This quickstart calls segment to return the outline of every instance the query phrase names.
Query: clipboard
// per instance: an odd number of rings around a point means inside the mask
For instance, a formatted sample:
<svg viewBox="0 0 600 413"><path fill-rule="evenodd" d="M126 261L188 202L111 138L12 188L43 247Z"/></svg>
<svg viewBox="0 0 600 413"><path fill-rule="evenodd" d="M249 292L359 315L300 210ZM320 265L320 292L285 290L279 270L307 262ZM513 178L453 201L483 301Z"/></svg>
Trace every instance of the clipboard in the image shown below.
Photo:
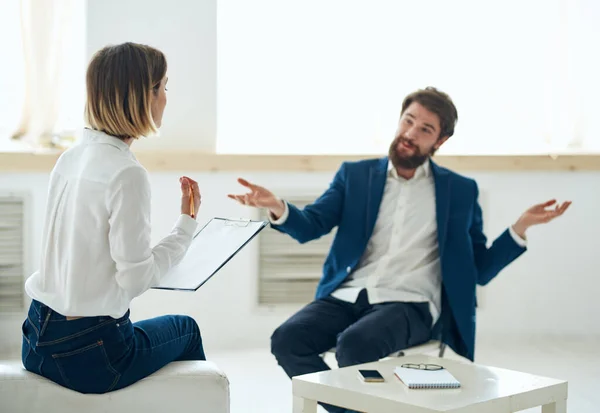
<svg viewBox="0 0 600 413"><path fill-rule="evenodd" d="M157 285L150 287L154 289L189 291L196 291L211 278L262 230L268 225L268 221L238 220L215 217L203 226L194 236L190 247L181 262L169 270Z"/></svg>

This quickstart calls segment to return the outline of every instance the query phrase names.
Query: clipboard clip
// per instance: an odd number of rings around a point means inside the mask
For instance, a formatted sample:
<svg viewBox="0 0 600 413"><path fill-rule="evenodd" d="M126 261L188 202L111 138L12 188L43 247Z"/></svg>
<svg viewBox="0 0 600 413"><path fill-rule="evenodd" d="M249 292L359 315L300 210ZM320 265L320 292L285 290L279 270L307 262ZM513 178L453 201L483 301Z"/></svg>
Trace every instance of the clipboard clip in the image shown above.
<svg viewBox="0 0 600 413"><path fill-rule="evenodd" d="M247 227L251 221L252 220L246 219L242 219L236 220L230 219L226 219L225 222L225 226L245 227Z"/></svg>

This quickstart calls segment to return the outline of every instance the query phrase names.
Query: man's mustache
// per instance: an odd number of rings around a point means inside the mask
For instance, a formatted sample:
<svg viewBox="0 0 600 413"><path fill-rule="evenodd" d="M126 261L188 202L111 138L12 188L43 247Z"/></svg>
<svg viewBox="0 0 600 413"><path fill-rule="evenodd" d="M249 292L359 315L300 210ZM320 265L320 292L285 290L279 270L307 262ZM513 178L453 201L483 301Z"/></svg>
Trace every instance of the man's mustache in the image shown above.
<svg viewBox="0 0 600 413"><path fill-rule="evenodd" d="M404 137L399 137L395 140L397 141L396 143L397 145L401 143L403 143L413 149L417 147L412 140L410 140Z"/></svg>

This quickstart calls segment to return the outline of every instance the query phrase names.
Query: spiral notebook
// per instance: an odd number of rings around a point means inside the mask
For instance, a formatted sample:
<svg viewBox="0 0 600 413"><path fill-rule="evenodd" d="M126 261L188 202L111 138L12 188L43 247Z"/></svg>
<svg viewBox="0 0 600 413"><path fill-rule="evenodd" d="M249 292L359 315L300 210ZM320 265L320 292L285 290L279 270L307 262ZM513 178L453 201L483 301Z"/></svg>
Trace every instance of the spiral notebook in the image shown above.
<svg viewBox="0 0 600 413"><path fill-rule="evenodd" d="M445 369L433 371L396 367L394 371L395 375L408 387L411 389L443 389L458 388L461 386L459 381L455 379L449 371Z"/></svg>

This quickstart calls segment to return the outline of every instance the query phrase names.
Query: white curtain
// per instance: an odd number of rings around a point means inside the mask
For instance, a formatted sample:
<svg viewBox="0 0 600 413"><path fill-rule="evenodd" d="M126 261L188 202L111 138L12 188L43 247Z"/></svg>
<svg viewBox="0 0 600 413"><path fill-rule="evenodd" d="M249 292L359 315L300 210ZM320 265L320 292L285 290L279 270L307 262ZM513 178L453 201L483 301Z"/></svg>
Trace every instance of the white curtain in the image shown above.
<svg viewBox="0 0 600 413"><path fill-rule="evenodd" d="M394 135L402 100L411 91L431 85L449 93L458 107L459 121L455 135L439 152L450 154L520 154L582 152L594 147L598 137L592 131L592 116L600 112L599 64L598 53L600 8L598 0L433 0L408 2L393 0L313 0L295 1L265 0L218 0L218 120L217 151L223 153L383 153Z"/></svg>
<svg viewBox="0 0 600 413"><path fill-rule="evenodd" d="M73 52L69 49L71 36L77 36L84 39L84 33L73 33L76 4L79 0L21 0L21 29L25 74L24 102L19 124L13 137L34 145L46 145L51 143L60 112L61 106L61 94L65 79L64 74L65 66L70 63L69 54ZM68 79L74 82L81 79Z"/></svg>
<svg viewBox="0 0 600 413"><path fill-rule="evenodd" d="M598 49L600 42L600 3L596 0L560 0L557 8L558 14L556 27L552 34L553 47L548 70L549 78L548 95L544 102L543 108L546 114L545 133L551 152L600 152L600 136L592 122L596 118L600 108L600 82L597 77L600 72L600 53Z"/></svg>
<svg viewBox="0 0 600 413"><path fill-rule="evenodd" d="M0 0L2 3L0 15L0 35L2 39L2 62L0 66L0 148L9 143L9 138L14 131L19 120L23 103L24 77L24 62L22 48L20 21L20 0Z"/></svg>
<svg viewBox="0 0 600 413"><path fill-rule="evenodd" d="M571 81L572 86L575 91L577 106L575 122L578 126L574 134L576 138L569 144L577 150L600 153L600 133L598 127L598 115L600 111L600 23L600 2L596 0L572 0L567 2L570 6L569 14L570 18L570 43L573 51Z"/></svg>

